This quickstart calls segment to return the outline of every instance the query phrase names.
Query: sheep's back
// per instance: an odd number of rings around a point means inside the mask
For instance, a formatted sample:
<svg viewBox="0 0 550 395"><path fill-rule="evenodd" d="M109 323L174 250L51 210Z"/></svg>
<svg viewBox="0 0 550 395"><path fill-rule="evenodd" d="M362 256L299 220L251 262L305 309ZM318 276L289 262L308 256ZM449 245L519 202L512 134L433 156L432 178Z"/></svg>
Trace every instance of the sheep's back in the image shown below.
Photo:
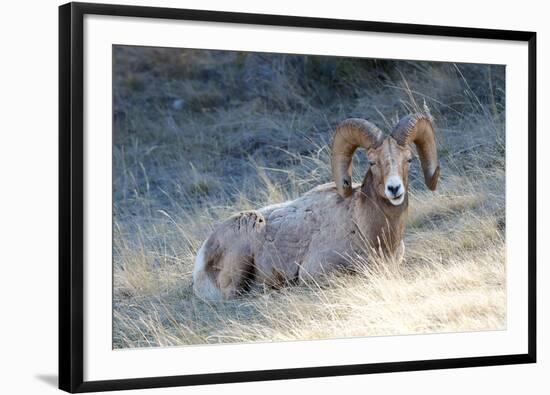
<svg viewBox="0 0 550 395"><path fill-rule="evenodd" d="M294 279L298 274L300 266L304 264L308 257L316 251L325 248L340 249L339 245L345 242L341 224L346 222L349 215L349 199L344 200L337 193L334 182L316 187L298 199L265 207L259 210L265 220L265 226L262 240L256 251L254 258L257 278L261 281L277 281Z"/></svg>

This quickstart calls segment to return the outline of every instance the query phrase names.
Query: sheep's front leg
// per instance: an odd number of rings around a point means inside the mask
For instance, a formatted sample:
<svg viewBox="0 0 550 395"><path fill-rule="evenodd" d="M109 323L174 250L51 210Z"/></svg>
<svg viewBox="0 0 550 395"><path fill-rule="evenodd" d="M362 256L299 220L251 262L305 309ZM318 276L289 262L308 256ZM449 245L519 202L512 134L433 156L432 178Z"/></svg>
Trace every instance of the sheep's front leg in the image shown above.
<svg viewBox="0 0 550 395"><path fill-rule="evenodd" d="M405 253L405 245L403 240L401 240L401 242L396 251L395 256L397 264L401 264L403 262Z"/></svg>

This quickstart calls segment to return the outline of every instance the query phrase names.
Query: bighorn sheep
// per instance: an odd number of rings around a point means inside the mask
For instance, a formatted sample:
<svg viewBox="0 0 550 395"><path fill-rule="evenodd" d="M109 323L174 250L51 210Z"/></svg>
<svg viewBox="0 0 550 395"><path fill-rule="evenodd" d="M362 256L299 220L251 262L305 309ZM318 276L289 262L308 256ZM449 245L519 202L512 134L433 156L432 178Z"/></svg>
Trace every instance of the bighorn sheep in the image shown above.
<svg viewBox="0 0 550 395"><path fill-rule="evenodd" d="M415 143L422 168L425 182L430 190L435 190L439 174L439 167L432 119L428 111L405 116L395 125L390 136L385 138L380 129L367 120L354 118L343 121L336 129L332 144L331 160L332 174L335 182L318 186L297 199L251 211L238 213L221 223L201 246L197 254L193 275L195 293L204 300L219 300L237 296L251 281L272 286L297 279L307 280L318 277L331 269L349 264L345 256L367 250L359 247L366 242L385 254L402 257L404 251L403 236L408 206L408 171L412 156L409 144ZM352 185L351 176L352 155L359 146L366 150L370 165L362 183Z"/></svg>

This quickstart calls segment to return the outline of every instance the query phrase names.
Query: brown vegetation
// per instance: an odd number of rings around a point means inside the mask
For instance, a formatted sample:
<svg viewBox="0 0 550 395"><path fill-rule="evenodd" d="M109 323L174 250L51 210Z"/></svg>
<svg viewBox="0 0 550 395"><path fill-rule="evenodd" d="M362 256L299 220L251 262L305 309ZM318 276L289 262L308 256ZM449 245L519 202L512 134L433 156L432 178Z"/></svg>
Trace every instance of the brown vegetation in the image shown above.
<svg viewBox="0 0 550 395"><path fill-rule="evenodd" d="M316 339L320 338L503 329L506 321L505 279L504 68L499 66L316 57L166 49L117 47L114 52L114 245L113 252L114 292L113 308L114 348L231 342ZM196 251L215 225L233 213L295 198L317 185L330 181L329 143L333 127L344 118L364 117L387 129L397 115L406 114L425 99L430 107L437 127L441 177L437 192L426 191L418 162L411 167L410 213L405 238L407 249L404 263L356 258L357 273L339 273L327 284L292 285L276 289L255 289L247 296L214 306L193 296L191 276ZM354 180L360 180L369 164L361 153L354 160Z"/></svg>

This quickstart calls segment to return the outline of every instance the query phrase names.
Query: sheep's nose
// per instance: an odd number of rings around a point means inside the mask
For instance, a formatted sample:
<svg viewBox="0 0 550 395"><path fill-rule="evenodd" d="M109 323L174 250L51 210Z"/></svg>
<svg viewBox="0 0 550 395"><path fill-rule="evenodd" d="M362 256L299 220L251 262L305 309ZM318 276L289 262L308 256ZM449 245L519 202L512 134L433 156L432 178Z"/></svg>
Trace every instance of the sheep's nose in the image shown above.
<svg viewBox="0 0 550 395"><path fill-rule="evenodd" d="M390 193L394 196L397 196L401 187L401 185L388 185L387 188Z"/></svg>

